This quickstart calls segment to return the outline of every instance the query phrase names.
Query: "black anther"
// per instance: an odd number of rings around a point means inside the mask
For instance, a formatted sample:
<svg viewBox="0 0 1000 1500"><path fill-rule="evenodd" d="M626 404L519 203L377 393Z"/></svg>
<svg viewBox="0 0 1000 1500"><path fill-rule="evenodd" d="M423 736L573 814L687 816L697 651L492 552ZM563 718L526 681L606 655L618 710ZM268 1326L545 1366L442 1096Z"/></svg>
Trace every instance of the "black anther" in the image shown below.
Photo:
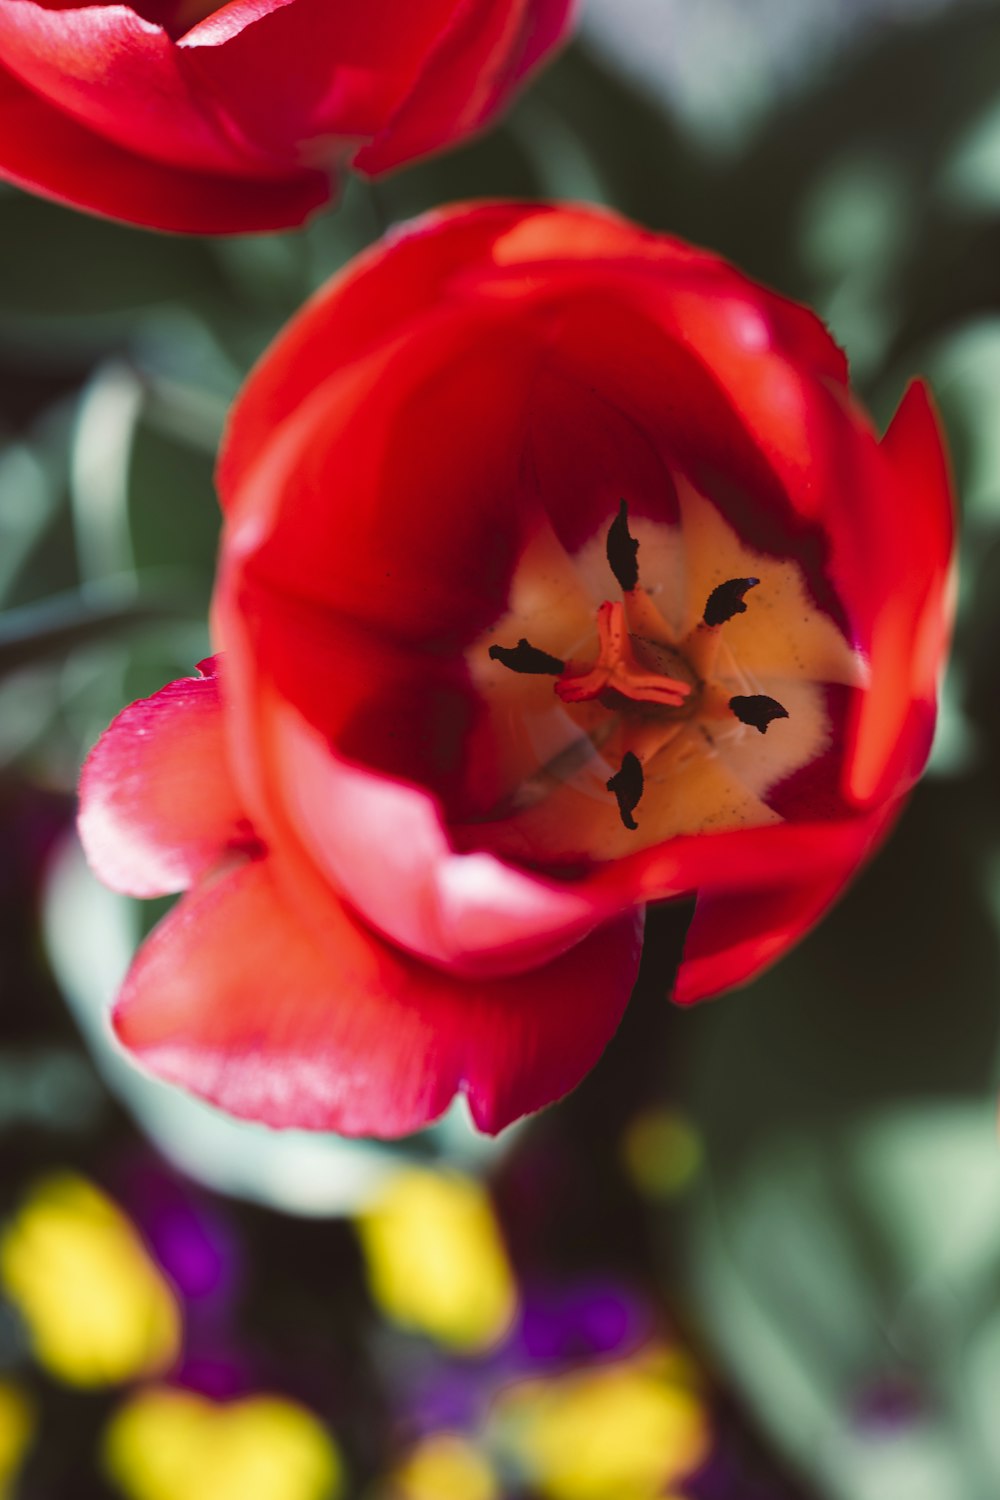
<svg viewBox="0 0 1000 1500"><path fill-rule="evenodd" d="M490 646L488 653L490 659L498 661L510 670L527 675L549 675L560 676L565 668L565 662L531 645L525 638L521 638L516 647L508 648L497 645Z"/></svg>
<svg viewBox="0 0 1000 1500"><path fill-rule="evenodd" d="M623 824L627 829L635 831L638 826L632 815L643 794L644 786L644 776L641 762L633 752L626 752L623 758L620 770L606 782L607 787L616 797Z"/></svg>
<svg viewBox="0 0 1000 1500"><path fill-rule="evenodd" d="M762 734L766 733L769 724L774 720L789 717L788 712L778 701L766 695L757 695L735 696L729 700L729 707L740 721L755 728Z"/></svg>
<svg viewBox="0 0 1000 1500"><path fill-rule="evenodd" d="M710 627L721 626L737 614L746 612L747 607L743 596L752 588L759 584L759 579L751 577L731 579L717 586L708 597L704 613L704 623Z"/></svg>
<svg viewBox="0 0 1000 1500"><path fill-rule="evenodd" d="M631 536L628 526L628 503L622 498L617 516L612 523L607 534L606 551L609 564L618 584L624 592L629 592L637 587L639 574L637 558L639 543Z"/></svg>

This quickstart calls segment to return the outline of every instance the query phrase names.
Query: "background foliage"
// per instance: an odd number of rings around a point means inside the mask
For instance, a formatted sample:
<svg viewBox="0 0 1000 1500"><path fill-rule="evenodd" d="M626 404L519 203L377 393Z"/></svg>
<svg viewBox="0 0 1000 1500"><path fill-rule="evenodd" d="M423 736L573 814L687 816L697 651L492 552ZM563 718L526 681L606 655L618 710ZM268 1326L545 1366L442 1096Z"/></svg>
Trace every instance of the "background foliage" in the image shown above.
<svg viewBox="0 0 1000 1500"><path fill-rule="evenodd" d="M1000 10L995 4L846 0L592 0L584 35L485 140L378 185L348 184L340 209L298 234L216 242L159 237L89 219L6 189L0 199L0 991L0 1496L179 1498L195 1472L223 1499L314 1500L337 1493L429 1500L815 1497L824 1500L990 1500L1000 1488L1000 1186L995 1123L1000 928ZM600 1070L568 1102L491 1146L473 1140L458 1117L397 1150L241 1128L135 1074L109 1051L99 1014L148 916L95 886L66 837L77 766L122 704L189 670L207 650L205 619L218 529L211 464L228 403L253 359L311 290L392 222L446 200L486 195L587 198L719 250L764 281L817 307L848 351L856 383L884 424L914 372L930 378L948 427L965 512L958 639L931 771L891 843L814 937L743 994L683 1014L662 1003L683 914L657 914L635 1005ZM42 1326L75 1327L57 1289L88 1285L95 1307L112 1308L61 1357L44 1344ZM159 1276L181 1331L121 1353L113 1330L146 1327ZM283 1403L222 1432L205 1424L264 1392ZM75 1188L43 1186L53 1169L100 1184L107 1212ZM556 1460L600 1429L606 1436L576 1474ZM137 1403L164 1390L196 1393L206 1409ZM28 1232L41 1281L19 1275L16 1247ZM432 1293L441 1276L458 1298L443 1309ZM430 1300L401 1306L398 1279Z"/></svg>

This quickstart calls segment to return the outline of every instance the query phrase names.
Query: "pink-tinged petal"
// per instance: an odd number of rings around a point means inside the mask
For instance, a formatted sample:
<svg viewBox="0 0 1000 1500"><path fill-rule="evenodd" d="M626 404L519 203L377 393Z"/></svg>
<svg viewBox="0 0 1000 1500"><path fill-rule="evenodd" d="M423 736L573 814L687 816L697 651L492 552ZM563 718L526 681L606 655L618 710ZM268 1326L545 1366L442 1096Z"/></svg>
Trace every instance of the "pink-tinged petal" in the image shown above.
<svg viewBox="0 0 1000 1500"><path fill-rule="evenodd" d="M216 8L210 9L208 14L186 31L180 41L185 47L219 46L237 36L247 27L286 6L298 4L298 0L230 0ZM202 8L208 9L212 0L202 0Z"/></svg>
<svg viewBox="0 0 1000 1500"><path fill-rule="evenodd" d="M474 695L454 658L408 649L336 616L288 606L287 598L244 585L234 599L222 594L233 762L255 821L269 845L298 849L378 930L427 960L455 967L459 972L514 973L561 952L609 914L584 891L517 871L485 853L459 854L452 849L442 821L441 804L459 795L466 776L463 726L476 714Z"/></svg>
<svg viewBox="0 0 1000 1500"><path fill-rule="evenodd" d="M954 507L947 458L936 414L922 382L909 388L883 440L882 449L896 487L875 518L881 527L880 566L872 583L880 595L869 649L873 690L862 698L853 728L848 759L848 792L858 804L867 804L911 785L924 765L933 733L938 677L946 654L954 606L951 560L954 540Z"/></svg>
<svg viewBox="0 0 1000 1500"><path fill-rule="evenodd" d="M234 1114L272 1125L391 1137L409 1133L440 1115L456 1092L465 1092L478 1127L492 1132L568 1092L590 1069L617 1028L637 972L641 938L637 916L604 927L559 959L517 979L462 982L431 970L383 944L330 900L321 926L311 931L290 905L267 860L249 862L183 898L142 947L118 1001L113 1021L122 1044L156 1075L186 1088Z"/></svg>
<svg viewBox="0 0 1000 1500"><path fill-rule="evenodd" d="M598 924L592 901L569 885L543 880L483 852L454 853L432 800L420 789L345 763L295 712L279 701L262 718L258 732L271 740L272 766L294 833L335 888L384 935L424 959L465 975L519 974L564 952Z"/></svg>
<svg viewBox="0 0 1000 1500"><path fill-rule="evenodd" d="M330 183L325 174L303 171L285 181L253 181L189 171L146 159L99 136L41 98L0 67L0 178L65 204L112 218L170 232L208 234L230 234L285 228L301 223L330 197Z"/></svg>
<svg viewBox="0 0 1000 1500"><path fill-rule="evenodd" d="M432 778L424 759L439 740L431 710L444 685L420 674L419 654L413 657L333 621L312 627L312 638L329 646L329 655L308 654L305 639L272 609L266 631L232 636L226 664L233 689L234 754L243 761L254 818L277 847L301 850L313 872L332 882L385 934L429 960L457 966L462 972L508 973L560 950L586 930L637 903L695 892L767 891L798 881L823 881L832 866L850 872L862 863L879 834L872 821L852 817L677 838L641 854L596 867L585 877L562 883L515 870L479 851L470 856L453 850L439 818L439 802L401 776ZM384 775L385 751L380 741L369 748L375 770L345 763L329 746L349 742L357 756L372 738L381 734L397 738L398 759ZM410 671L424 687L413 703L400 688ZM386 694L386 712L372 717L368 701ZM446 695L441 709L461 718L459 707ZM324 685L337 679L339 692L331 698Z"/></svg>
<svg viewBox="0 0 1000 1500"><path fill-rule="evenodd" d="M79 831L90 865L108 886L133 896L151 897L183 890L222 862L228 851L246 847L254 839L230 773L218 678L211 676L174 681L153 696L133 703L116 718L89 756L81 773Z"/></svg>

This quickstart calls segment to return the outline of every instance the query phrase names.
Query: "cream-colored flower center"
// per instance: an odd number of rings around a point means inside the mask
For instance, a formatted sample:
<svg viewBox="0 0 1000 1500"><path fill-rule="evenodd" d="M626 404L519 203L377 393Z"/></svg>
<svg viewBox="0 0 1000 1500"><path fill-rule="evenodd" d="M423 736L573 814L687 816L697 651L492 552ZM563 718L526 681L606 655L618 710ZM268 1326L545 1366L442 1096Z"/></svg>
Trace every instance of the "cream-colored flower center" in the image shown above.
<svg viewBox="0 0 1000 1500"><path fill-rule="evenodd" d="M779 823L766 793L828 750L832 736L824 684L860 685L865 665L832 619L813 601L797 562L757 554L744 543L710 502L681 481L679 523L672 526L629 516L627 505L609 505L609 528L571 558L549 527L538 533L523 554L513 582L509 613L468 651L469 670L486 706L489 769L479 790L478 811L461 836L518 862L556 867L619 857L679 835Z"/></svg>

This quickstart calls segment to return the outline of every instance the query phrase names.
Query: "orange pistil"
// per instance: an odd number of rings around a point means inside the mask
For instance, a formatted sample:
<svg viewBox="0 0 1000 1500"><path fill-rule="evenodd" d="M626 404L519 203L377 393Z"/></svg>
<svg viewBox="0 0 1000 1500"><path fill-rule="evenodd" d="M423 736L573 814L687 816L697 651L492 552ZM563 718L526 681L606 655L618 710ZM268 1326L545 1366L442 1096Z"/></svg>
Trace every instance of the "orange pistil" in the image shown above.
<svg viewBox="0 0 1000 1500"><path fill-rule="evenodd" d="M599 653L597 662L589 669L571 661L555 686L556 693L566 703L577 703L599 698L609 693L634 701L676 708L682 707L692 691L691 683L648 669L637 656L628 628L624 604L605 600L598 610Z"/></svg>

